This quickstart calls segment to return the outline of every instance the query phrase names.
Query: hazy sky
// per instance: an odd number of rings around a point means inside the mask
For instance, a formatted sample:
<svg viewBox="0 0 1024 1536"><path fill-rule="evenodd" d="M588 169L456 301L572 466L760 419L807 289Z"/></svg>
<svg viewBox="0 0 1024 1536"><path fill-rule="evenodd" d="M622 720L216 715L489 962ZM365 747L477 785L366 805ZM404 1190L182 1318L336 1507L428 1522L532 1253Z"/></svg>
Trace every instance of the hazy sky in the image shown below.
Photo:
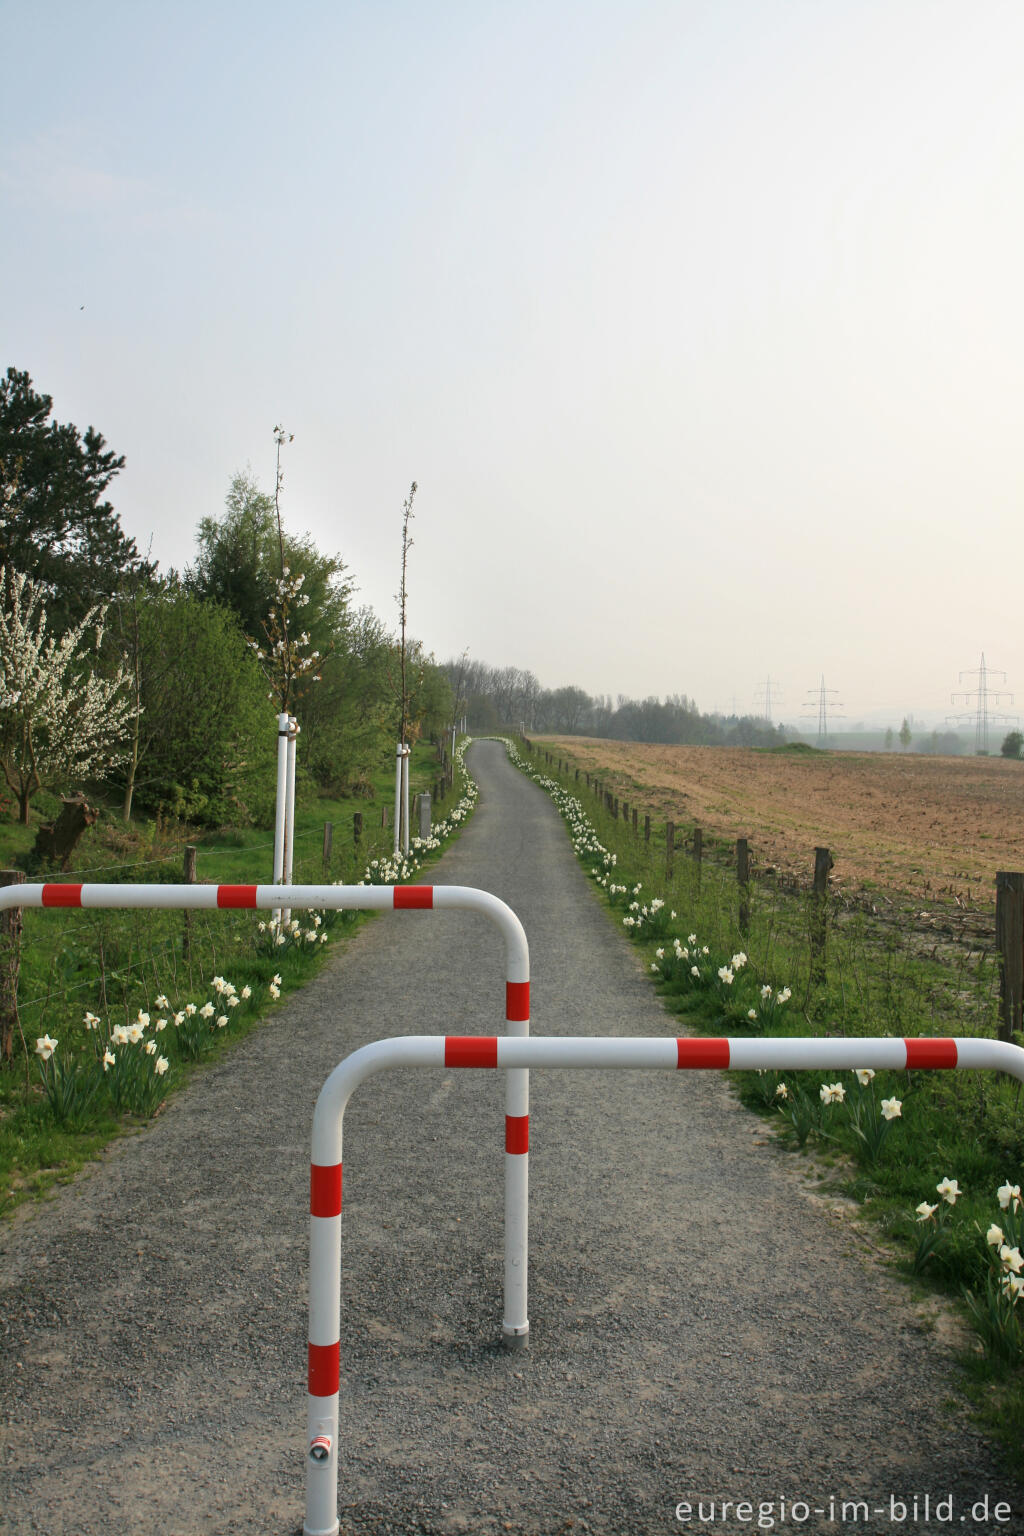
<svg viewBox="0 0 1024 1536"><path fill-rule="evenodd" d="M0 103L0 365L27 369L62 421L96 425L128 463L111 490L125 529L166 566L189 562L198 518L221 510L231 474L248 466L272 490L275 422L296 434L284 460L286 520L349 563L363 600L394 622L402 500L419 481L409 578L411 627L440 658L460 652L600 693L688 693L703 708L751 708L769 674L792 720L823 675L849 717L946 711L961 668L1001 667L1024 709L1024 627L1020 622L1024 443L1024 4L945 0L652 0L437 3L51 3L0 6L5 71Z"/></svg>

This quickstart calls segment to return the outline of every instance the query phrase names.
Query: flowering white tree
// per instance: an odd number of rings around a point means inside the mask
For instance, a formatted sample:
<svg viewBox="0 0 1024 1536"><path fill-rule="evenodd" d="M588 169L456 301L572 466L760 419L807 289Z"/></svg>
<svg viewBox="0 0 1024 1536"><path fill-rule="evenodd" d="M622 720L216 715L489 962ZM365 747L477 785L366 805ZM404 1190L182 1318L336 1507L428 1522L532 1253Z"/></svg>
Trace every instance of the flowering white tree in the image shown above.
<svg viewBox="0 0 1024 1536"><path fill-rule="evenodd" d="M263 621L267 638L263 645L250 639L249 644L260 664L269 685L268 698L275 700L279 712L289 713L293 705L295 685L305 679L320 682L319 668L322 659L318 650L310 650L310 635L304 631L298 632L297 612L309 602L309 596L301 591L305 576L301 573L293 574L288 565L282 565L282 574L275 586L275 596L267 620Z"/></svg>
<svg viewBox="0 0 1024 1536"><path fill-rule="evenodd" d="M263 622L267 642L248 641L270 685L268 697L274 700L279 713L291 713L295 686L306 677L317 683L321 681L319 670L322 658L318 650L310 648L310 636L305 630L299 631L299 611L311 602L308 594L302 592L305 574L292 572L286 561L284 535L280 511L280 496L283 479L281 467L281 448L295 437L279 425L274 428L276 451L276 472L274 507L281 574L275 584L275 592L268 616Z"/></svg>
<svg viewBox="0 0 1024 1536"><path fill-rule="evenodd" d="M128 753L118 747L128 733L132 711L128 673L123 667L110 679L99 678L87 660L90 630L94 630L97 650L101 639L105 608L92 607L79 624L61 635L48 637L42 589L11 568L0 568L0 761L7 784L18 797L21 823L27 824L30 800L42 786L62 776L78 778L104 771L122 761Z"/></svg>

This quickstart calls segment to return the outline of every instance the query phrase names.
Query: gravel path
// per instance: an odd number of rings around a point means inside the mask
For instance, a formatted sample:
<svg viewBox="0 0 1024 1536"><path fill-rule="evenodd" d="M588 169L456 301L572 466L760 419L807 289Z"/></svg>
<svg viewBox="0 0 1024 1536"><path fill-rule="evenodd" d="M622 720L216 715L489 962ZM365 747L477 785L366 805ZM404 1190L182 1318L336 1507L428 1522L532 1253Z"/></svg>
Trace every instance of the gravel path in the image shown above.
<svg viewBox="0 0 1024 1536"><path fill-rule="evenodd" d="M532 1073L530 1351L500 1350L503 1120L499 1074L404 1072L381 1075L359 1089L346 1116L342 1348L342 1532L594 1534L620 1536L688 1530L863 1531L1024 1528L1024 1500L952 1398L949 1345L923 1327L906 1291L873 1260L849 1222L806 1189L800 1161L777 1150L716 1074ZM177 1100L149 1130L114 1147L93 1173L0 1231L1 1407L0 1532L54 1536L292 1535L303 1519L308 1142L314 1099L330 1067L355 1046L386 1034L500 1031L504 961L493 928L475 915L411 913L375 919L342 948L318 980ZM435 880L492 889L521 915L532 946L534 1032L641 1035L675 1033L626 942L618 940L587 885L549 800L510 766L498 744L479 742L468 757L482 794L472 823L435 871ZM872 1514L840 1520L839 1500L865 1500ZM972 1521L971 1506L988 1497L989 1525ZM934 1519L936 1499L953 1498L952 1520ZM1000 1527L991 1514L1000 1499L1014 1511Z"/></svg>

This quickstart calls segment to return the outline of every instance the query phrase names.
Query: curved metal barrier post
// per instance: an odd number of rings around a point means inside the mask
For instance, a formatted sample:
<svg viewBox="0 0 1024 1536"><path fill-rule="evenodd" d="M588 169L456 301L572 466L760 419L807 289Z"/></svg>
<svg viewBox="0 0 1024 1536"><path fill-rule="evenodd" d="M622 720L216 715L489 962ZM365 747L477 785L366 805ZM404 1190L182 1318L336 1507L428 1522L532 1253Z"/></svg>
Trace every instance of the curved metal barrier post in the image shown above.
<svg viewBox="0 0 1024 1536"><path fill-rule="evenodd" d="M282 908L379 911L470 910L484 915L499 928L505 947L505 1021L509 1037L528 1037L530 1010L529 949L523 925L509 906L488 892L465 886L228 885L43 883L0 888L0 909L100 909L267 910L278 913ZM527 1286L529 1073L525 1068L508 1072L505 1088L505 1228L503 1344L510 1349L526 1347L529 1332Z"/></svg>
<svg viewBox="0 0 1024 1536"><path fill-rule="evenodd" d="M343 1116L349 1097L362 1080L388 1067L509 1068L510 1076L533 1067L675 1070L687 1069L876 1070L987 1068L1002 1070L1024 1082L1024 1049L1004 1042L964 1038L799 1038L775 1039L476 1037L410 1036L381 1040L358 1049L337 1066L323 1086L314 1113L311 1160L307 1484L304 1536L338 1536L338 1399L340 1376L340 1303Z"/></svg>

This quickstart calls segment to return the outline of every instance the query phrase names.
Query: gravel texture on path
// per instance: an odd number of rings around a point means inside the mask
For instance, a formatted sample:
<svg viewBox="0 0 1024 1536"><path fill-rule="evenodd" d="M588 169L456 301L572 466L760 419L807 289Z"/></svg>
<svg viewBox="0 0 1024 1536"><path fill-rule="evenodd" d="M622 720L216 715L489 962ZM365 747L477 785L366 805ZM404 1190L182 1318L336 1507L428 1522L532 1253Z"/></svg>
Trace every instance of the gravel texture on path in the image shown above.
<svg viewBox="0 0 1024 1536"><path fill-rule="evenodd" d="M404 1071L382 1074L357 1090L345 1119L340 1522L344 1533L494 1533L636 1536L675 1531L1024 1529L1024 1498L955 1399L950 1345L923 1325L907 1291L873 1259L852 1225L809 1191L805 1163L778 1150L717 1074L533 1072L531 1084L531 1349L501 1350L503 1087L499 1073ZM501 1033L504 998L502 946L489 922L472 914L411 912L377 917L340 948L319 978L174 1101L151 1128L114 1146L93 1171L0 1231L1 1532L66 1536L290 1535L302 1527L304 1476L308 1150L313 1103L330 1068L357 1045L394 1033ZM590 890L550 800L509 764L499 743L476 742L467 760L481 791L477 812L433 879L492 890L521 915L531 944L534 1033L672 1035L676 1028ZM1013 1513L999 1526L991 1514L1001 1500ZM842 1518L841 1500L867 1504ZM987 1498L988 1524L971 1514ZM951 1520L934 1514L950 1498Z"/></svg>

